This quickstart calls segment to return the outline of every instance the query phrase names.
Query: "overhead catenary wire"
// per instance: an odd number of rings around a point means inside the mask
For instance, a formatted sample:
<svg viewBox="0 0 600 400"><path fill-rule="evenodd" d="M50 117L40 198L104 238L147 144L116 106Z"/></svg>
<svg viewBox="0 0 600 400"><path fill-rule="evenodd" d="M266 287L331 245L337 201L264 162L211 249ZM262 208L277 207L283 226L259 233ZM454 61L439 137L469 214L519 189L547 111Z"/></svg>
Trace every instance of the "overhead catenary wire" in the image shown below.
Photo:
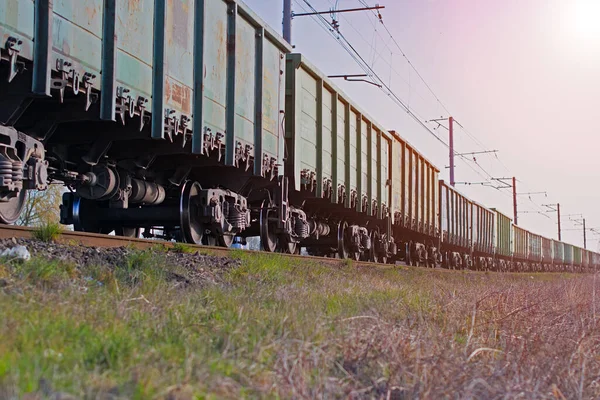
<svg viewBox="0 0 600 400"><path fill-rule="evenodd" d="M424 119L414 107L410 107L409 103L400 97L391 87L391 77L386 83L375 70L373 66L374 60L370 64L350 42L340 30L339 24L330 22L321 15L311 17L334 38L368 77L377 82L383 92L397 105L402 109L424 129L445 147L449 149L449 145L426 124ZM389 36L389 40L394 43L413 71L442 108L450 115L449 109L441 100L407 56L382 19L378 18L385 31ZM420 92L416 91L412 84L404 79L391 63L384 60L381 54L347 18L343 17L348 24L371 49L373 53L373 60L378 55L390 68L390 74L393 72L398 76L411 88L410 92L415 93L422 99L426 101ZM473 172L483 179L493 182L493 175L477 161L455 151L455 156L462 160ZM458 123L458 125L466 135L481 148L488 149L478 138L465 128L462 124ZM530 198L531 203L536 211L531 212L542 215L546 218L550 218L542 208ZM317 11L308 0L302 0L303 4L298 0L294 0L302 9L306 10L305 5L312 11ZM512 197L505 187L498 187L491 185L485 185L498 191L508 198ZM509 169L496 154L496 159L505 170L510 173ZM368 3L363 0L358 0L364 5L368 7ZM384 43L386 49L391 50L388 44ZM336 7L334 4L333 14ZM391 55L395 53L390 50ZM379 14L373 11L374 15Z"/></svg>
<svg viewBox="0 0 600 400"><path fill-rule="evenodd" d="M446 148L450 147L441 137L431 130L431 128L424 123L425 119L407 105L379 75L368 63L364 58L336 27L335 25L328 21L321 15L310 16L319 22L325 29L342 47L365 73L372 79L376 80L381 86L381 90L395 103L399 106L416 122ZM478 175L484 179L488 179L471 165L469 161L466 157L462 157L455 151L456 155L466 161L466 165ZM308 0L302 0L311 11L316 12L316 9L312 6ZM486 173L487 177L492 176L480 166L478 167ZM298 0L294 1L306 10ZM497 190L501 190L500 189L493 187Z"/></svg>

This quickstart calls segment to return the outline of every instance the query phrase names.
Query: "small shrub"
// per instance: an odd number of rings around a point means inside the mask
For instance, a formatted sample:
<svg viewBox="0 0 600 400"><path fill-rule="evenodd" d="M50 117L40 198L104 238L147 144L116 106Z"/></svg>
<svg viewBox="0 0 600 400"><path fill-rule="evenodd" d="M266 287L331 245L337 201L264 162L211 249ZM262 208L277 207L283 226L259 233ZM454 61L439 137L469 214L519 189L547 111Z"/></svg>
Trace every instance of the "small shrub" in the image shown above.
<svg viewBox="0 0 600 400"><path fill-rule="evenodd" d="M34 238L44 242L48 242L55 241L62 232L62 228L59 223L51 222L46 222L41 225L34 230L33 233Z"/></svg>

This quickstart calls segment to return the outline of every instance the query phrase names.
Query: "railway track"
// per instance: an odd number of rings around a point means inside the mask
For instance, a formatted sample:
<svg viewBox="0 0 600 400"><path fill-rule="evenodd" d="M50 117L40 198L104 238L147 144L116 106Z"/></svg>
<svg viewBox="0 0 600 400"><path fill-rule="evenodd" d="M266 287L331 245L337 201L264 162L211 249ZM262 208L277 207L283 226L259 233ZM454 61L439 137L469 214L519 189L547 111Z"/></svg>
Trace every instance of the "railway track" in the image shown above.
<svg viewBox="0 0 600 400"><path fill-rule="evenodd" d="M140 250L149 249L158 245L166 246L168 248L173 247L176 243L171 241L152 239L132 238L82 232L68 231L64 230L55 241L62 244L80 245L84 246L105 248L129 246ZM21 238L30 239L34 237L35 228L7 225L0 225L0 239ZM347 265L348 261L339 259L313 256L288 254L282 254L283 256L291 258L308 260L335 266ZM187 247L219 256L229 256L235 250L227 248L214 246L185 244ZM393 265L361 261L352 261L352 265L359 267L389 268ZM242 250L245 252L259 254L265 252L250 250Z"/></svg>

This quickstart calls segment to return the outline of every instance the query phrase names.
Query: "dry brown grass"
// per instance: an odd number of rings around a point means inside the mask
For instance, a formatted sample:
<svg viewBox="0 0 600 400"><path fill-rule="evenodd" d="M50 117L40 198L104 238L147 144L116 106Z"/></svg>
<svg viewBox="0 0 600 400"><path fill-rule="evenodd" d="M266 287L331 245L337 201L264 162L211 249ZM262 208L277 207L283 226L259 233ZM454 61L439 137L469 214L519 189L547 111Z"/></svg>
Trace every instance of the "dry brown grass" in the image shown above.
<svg viewBox="0 0 600 400"><path fill-rule="evenodd" d="M0 397L5 394L41 393L40 379L44 386L92 399L109 393L116 398L366 398L386 399L421 398L569 398L600 398L599 330L595 292L600 284L593 275L505 274L437 271L403 268L384 270L302 265L280 257L242 256L243 265L227 273L224 286L183 290L151 273L134 282L113 276L111 283L81 291L81 282L73 279L73 273L51 276L73 284L47 286L18 272L27 267L6 265L2 271L13 279L0 298L0 310L9 310L0 316Z"/></svg>

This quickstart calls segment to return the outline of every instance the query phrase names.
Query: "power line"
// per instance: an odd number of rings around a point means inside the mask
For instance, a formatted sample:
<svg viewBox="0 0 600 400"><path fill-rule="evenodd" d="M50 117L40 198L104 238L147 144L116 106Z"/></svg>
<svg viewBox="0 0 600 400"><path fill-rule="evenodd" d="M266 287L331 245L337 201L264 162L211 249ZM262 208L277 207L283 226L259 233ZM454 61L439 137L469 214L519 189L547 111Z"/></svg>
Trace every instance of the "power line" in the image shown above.
<svg viewBox="0 0 600 400"><path fill-rule="evenodd" d="M447 148L450 146L426 125L423 118L410 108L374 70L364 58L339 30L337 25L329 22L320 14L310 16L319 21L339 44L348 52L351 57L365 72L369 76L379 82L381 86L381 90L406 112L420 125L429 133ZM309 9L316 12L316 9L312 6L308 0L302 0ZM481 165L475 163L488 177L492 177ZM476 173L485 179L480 173L467 162L466 164ZM469 161L471 161L464 156L457 155L463 159Z"/></svg>

